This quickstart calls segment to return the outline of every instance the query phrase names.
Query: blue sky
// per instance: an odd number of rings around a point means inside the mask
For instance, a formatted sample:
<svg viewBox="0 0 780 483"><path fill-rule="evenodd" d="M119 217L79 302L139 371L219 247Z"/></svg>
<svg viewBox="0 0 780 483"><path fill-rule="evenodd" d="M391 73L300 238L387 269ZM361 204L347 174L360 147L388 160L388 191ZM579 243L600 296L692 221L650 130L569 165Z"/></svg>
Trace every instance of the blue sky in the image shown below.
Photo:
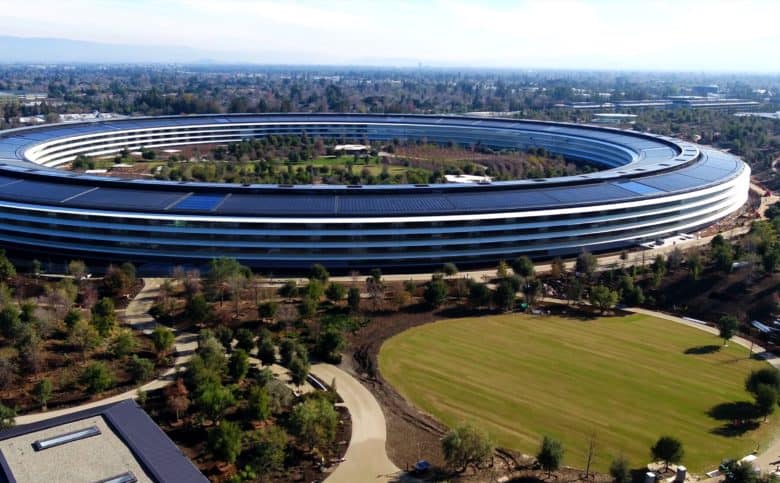
<svg viewBox="0 0 780 483"><path fill-rule="evenodd" d="M186 46L209 51L217 60L286 63L416 65L527 68L566 68L737 71L780 72L780 0L524 0L435 0L425 1L319 0L297 1L252 0L2 0L2 34L32 37L55 37L128 44Z"/></svg>

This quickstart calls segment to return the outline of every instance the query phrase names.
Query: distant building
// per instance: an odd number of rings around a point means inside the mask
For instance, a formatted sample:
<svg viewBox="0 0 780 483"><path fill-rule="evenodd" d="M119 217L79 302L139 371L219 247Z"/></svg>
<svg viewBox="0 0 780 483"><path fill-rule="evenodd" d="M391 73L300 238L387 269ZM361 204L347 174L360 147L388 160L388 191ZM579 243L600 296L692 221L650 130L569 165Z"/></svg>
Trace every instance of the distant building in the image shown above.
<svg viewBox="0 0 780 483"><path fill-rule="evenodd" d="M43 482L66 481L141 483L204 483L208 481L140 407L134 400L125 400L118 403L101 406L16 427L0 432L0 482Z"/></svg>
<svg viewBox="0 0 780 483"><path fill-rule="evenodd" d="M673 107L694 108L703 109L737 110L756 107L760 104L759 102L741 99L715 98L710 97L688 96L674 96L670 98Z"/></svg>
<svg viewBox="0 0 780 483"><path fill-rule="evenodd" d="M719 93L719 86L714 84L709 85L700 85L692 86L691 89L692 94L696 96L703 96L705 97L711 94L715 94Z"/></svg>
<svg viewBox="0 0 780 483"><path fill-rule="evenodd" d="M19 99L15 94L4 92L0 92L0 106L6 106L4 105L14 104L14 105L19 103Z"/></svg>
<svg viewBox="0 0 780 483"><path fill-rule="evenodd" d="M601 124L634 124L636 120L637 116L633 114L611 113L596 113L593 118L591 122Z"/></svg>

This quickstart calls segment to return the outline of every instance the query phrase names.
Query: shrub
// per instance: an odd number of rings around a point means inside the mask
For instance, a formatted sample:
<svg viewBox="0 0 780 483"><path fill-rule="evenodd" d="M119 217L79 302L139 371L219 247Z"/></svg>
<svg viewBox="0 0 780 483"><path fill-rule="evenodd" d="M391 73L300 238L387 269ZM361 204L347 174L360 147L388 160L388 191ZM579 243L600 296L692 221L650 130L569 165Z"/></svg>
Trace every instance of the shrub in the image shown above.
<svg viewBox="0 0 780 483"><path fill-rule="evenodd" d="M79 379L80 383L83 384L90 393L95 394L100 393L111 387L114 383L114 377L107 365L101 361L96 361L87 366L82 373Z"/></svg>

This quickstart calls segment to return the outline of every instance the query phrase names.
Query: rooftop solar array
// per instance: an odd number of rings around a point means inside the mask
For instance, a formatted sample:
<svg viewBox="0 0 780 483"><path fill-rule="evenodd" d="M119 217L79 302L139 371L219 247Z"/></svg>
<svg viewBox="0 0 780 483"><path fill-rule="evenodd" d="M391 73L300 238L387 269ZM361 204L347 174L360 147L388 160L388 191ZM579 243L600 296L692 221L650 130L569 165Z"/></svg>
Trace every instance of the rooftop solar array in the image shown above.
<svg viewBox="0 0 780 483"><path fill-rule="evenodd" d="M12 130L0 134L0 158L10 159L0 170L16 169L17 174L0 175L0 199L58 206L104 210L112 209L153 213L214 214L242 216L375 216L440 214L566 207L656 196L693 189L732 178L744 168L740 160L728 154L705 149L700 152L696 146L661 137L601 128L540 122L453 117L346 115L255 115L140 118ZM420 187L373 185L355 189L344 186L297 186L291 189L259 185L247 186L198 183L155 182L73 174L31 164L20 157L25 150L46 140L124 130L178 126L224 125L243 131L251 122L278 125L286 123L310 123L314 126L340 124L371 125L377 134L388 123L387 129L442 129L446 132L472 132L471 137L492 132L496 139L509 140L520 132L529 133L527 138L559 139L558 143L570 150L581 149L606 161L618 163L632 152L635 160L610 170L569 177L492 183L488 186L436 185ZM33 167L35 171L21 172L14 164Z"/></svg>

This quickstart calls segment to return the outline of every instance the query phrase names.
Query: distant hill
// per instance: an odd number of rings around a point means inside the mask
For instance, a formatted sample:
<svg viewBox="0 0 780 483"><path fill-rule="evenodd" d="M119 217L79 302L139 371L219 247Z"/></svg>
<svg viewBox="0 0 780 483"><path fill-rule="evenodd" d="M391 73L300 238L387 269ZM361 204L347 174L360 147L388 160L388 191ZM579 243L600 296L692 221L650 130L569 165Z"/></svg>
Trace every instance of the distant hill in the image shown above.
<svg viewBox="0 0 780 483"><path fill-rule="evenodd" d="M114 44L57 38L30 38L7 36L0 36L0 62L5 63L166 63L206 63L224 60L239 61L237 57L231 54L222 52L211 52L193 48L176 46Z"/></svg>

